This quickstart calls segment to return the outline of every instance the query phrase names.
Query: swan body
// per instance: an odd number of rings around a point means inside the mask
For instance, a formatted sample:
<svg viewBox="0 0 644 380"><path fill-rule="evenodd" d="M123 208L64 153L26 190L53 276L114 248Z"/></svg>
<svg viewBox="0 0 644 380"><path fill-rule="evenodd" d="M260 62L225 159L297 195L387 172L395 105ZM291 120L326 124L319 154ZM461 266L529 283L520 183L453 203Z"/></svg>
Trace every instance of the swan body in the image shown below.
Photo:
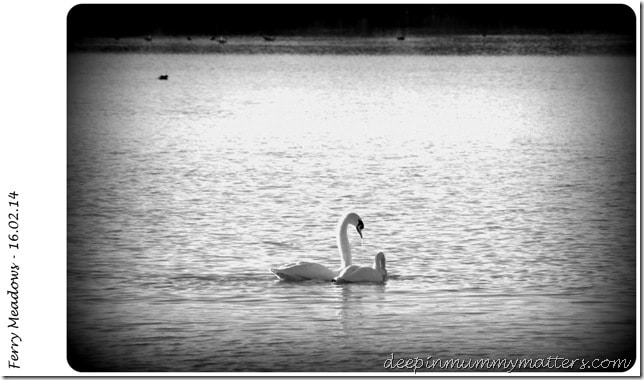
<svg viewBox="0 0 644 380"><path fill-rule="evenodd" d="M347 266L332 280L339 284L346 283L371 282L376 283L381 283L387 280L386 262L385 257L383 252L379 252L375 257L374 263L373 267L366 267L355 265Z"/></svg>
<svg viewBox="0 0 644 380"><path fill-rule="evenodd" d="M298 262L279 268L271 268L271 272L275 274L279 278L286 281L295 281L314 280L331 281L340 271L334 271L324 266L324 265L312 262Z"/></svg>
<svg viewBox="0 0 644 380"><path fill-rule="evenodd" d="M364 223L358 214L351 212L340 218L336 230L338 247L341 259L341 265L339 269L335 270L330 269L321 264L310 262L299 262L287 265L277 268L271 268L270 271L282 280L289 281L319 280L328 281L332 281L343 269L351 264L351 253L347 230L349 225L355 226L357 231L362 239L362 231L364 228Z"/></svg>

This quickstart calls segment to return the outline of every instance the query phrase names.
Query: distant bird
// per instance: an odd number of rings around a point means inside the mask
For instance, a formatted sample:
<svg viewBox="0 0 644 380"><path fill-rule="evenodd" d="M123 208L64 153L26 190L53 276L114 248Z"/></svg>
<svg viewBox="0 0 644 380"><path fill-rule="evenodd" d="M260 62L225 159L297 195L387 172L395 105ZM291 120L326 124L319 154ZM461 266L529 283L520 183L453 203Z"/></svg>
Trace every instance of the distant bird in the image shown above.
<svg viewBox="0 0 644 380"><path fill-rule="evenodd" d="M263 38L265 41L269 41L270 42L275 41L275 37L273 36L263 36Z"/></svg>
<svg viewBox="0 0 644 380"><path fill-rule="evenodd" d="M401 41L405 40L405 36L401 36L403 35L399 36L398 35L397 40Z"/></svg>
<svg viewBox="0 0 644 380"><path fill-rule="evenodd" d="M217 39L220 44L224 44L228 41L227 40L224 36L219 36L219 38Z"/></svg>
<svg viewBox="0 0 644 380"><path fill-rule="evenodd" d="M165 75L161 75L157 78L160 80L168 80L168 76L167 74Z"/></svg>
<svg viewBox="0 0 644 380"><path fill-rule="evenodd" d="M151 42L152 41L152 37L149 35L145 37L145 41Z"/></svg>
<svg viewBox="0 0 644 380"><path fill-rule="evenodd" d="M187 36L187 40L189 41L193 41L192 40L191 36Z"/></svg>

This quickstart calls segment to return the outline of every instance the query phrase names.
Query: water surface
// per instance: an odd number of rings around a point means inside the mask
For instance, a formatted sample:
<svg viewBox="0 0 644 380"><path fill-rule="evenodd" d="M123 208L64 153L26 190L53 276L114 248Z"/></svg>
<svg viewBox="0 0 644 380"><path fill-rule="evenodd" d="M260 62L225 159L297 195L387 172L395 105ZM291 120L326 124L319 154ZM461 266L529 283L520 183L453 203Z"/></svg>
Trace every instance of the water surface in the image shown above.
<svg viewBox="0 0 644 380"><path fill-rule="evenodd" d="M389 357L480 358L616 358L633 356L635 344L635 60L633 56L518 56L141 54L75 53L68 56L68 321L69 355L76 369L98 371L311 371L344 372L384 371L383 362ZM333 230L340 215L349 209L362 215L365 241L350 232L355 264L370 265L377 250L386 253L390 278L384 285L279 282L267 269L272 266L307 259L335 268L340 264ZM155 79L168 73L167 82Z"/></svg>

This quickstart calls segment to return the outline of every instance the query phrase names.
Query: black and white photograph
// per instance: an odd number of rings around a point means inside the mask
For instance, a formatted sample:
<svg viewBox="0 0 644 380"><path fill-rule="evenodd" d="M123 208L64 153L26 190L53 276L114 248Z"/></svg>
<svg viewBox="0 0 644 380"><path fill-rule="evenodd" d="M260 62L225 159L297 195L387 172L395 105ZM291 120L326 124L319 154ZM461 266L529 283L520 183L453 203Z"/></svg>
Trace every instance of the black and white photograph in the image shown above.
<svg viewBox="0 0 644 380"><path fill-rule="evenodd" d="M35 157L19 177L6 170L8 247L5 251L7 376L47 374L32 350L44 340L35 325L57 331L55 375L86 376L134 375L377 376L640 375L639 302L639 64L640 3L619 2L554 4L519 3L167 3L71 4L51 17L65 35L55 48L62 72L46 68L49 58L36 49L49 38L45 29L28 49L37 51L39 77L57 76L55 107L65 117L51 120L35 101L27 117L40 117L41 125L22 125L19 145L7 154ZM30 226L50 220L62 231L49 243ZM57 293L54 309L34 304L48 292ZM8 96L8 109L27 98L20 92ZM46 197L62 214L35 207ZM22 91L38 92L36 81L29 78ZM59 280L36 276L36 267ZM39 181L49 171L56 182Z"/></svg>

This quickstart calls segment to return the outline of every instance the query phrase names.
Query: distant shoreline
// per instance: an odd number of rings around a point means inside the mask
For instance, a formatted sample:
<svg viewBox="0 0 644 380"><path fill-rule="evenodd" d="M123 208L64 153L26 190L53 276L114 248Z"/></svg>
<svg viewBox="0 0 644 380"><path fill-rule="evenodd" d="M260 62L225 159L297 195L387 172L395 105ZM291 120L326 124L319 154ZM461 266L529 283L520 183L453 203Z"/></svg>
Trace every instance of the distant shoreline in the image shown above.
<svg viewBox="0 0 644 380"><path fill-rule="evenodd" d="M635 55L635 39L625 35L612 34L463 34L461 35L439 35L431 36L397 35L381 37L333 36L285 36L275 35L271 42L262 36L225 36L225 43L218 42L218 36L143 36L116 38L86 38L68 42L68 52L143 53L158 54L163 53L186 54L302 54L373 55Z"/></svg>

